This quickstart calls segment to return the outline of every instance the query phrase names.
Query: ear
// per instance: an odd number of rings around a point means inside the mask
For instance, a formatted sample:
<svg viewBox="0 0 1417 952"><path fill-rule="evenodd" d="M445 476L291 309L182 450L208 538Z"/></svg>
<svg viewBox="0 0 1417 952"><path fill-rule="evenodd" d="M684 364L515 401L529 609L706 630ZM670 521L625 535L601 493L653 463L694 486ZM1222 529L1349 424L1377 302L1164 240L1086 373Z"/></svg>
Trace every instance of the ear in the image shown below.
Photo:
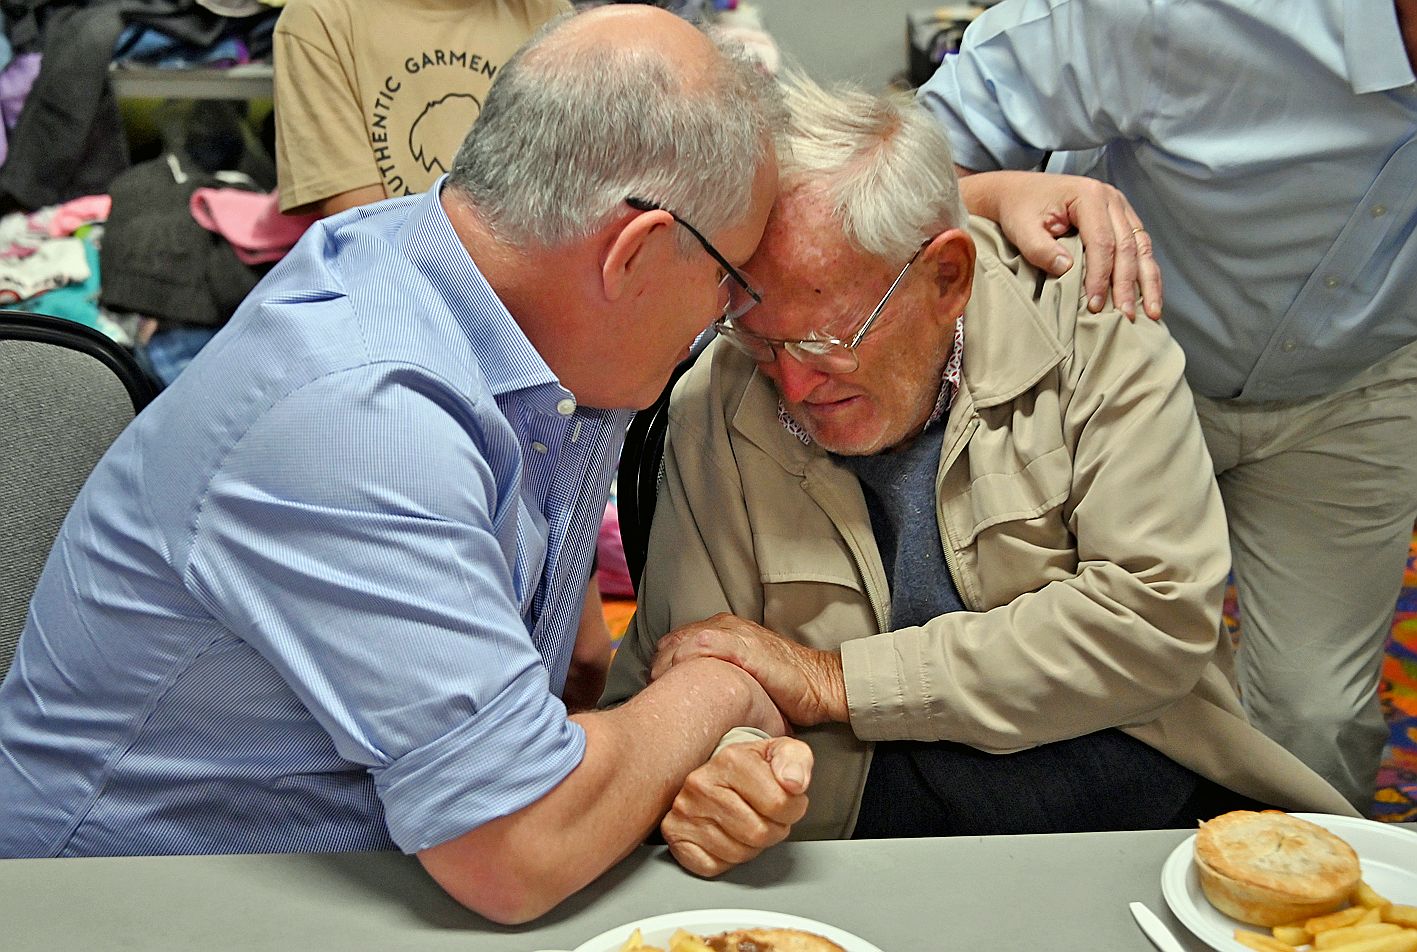
<svg viewBox="0 0 1417 952"><path fill-rule="evenodd" d="M942 318L952 320L962 314L972 294L972 283L977 251L972 239L964 229L952 228L936 236L921 254L925 263L932 266L940 305L938 313Z"/></svg>
<svg viewBox="0 0 1417 952"><path fill-rule="evenodd" d="M617 301L627 294L650 265L650 261L675 226L674 218L663 209L635 213L612 228L608 235L601 254L601 273L603 287L607 300Z"/></svg>

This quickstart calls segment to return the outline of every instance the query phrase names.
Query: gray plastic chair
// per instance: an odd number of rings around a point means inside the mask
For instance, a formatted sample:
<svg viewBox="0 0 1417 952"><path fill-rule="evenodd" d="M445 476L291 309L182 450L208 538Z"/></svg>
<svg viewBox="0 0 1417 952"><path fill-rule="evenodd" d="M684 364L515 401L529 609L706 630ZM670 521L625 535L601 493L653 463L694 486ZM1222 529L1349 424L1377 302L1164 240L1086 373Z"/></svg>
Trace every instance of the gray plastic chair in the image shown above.
<svg viewBox="0 0 1417 952"><path fill-rule="evenodd" d="M0 311L0 440L4 441L0 454L0 678L8 672L32 594L62 520L93 467L119 433L158 390L126 350L96 330L62 319L14 311Z"/></svg>

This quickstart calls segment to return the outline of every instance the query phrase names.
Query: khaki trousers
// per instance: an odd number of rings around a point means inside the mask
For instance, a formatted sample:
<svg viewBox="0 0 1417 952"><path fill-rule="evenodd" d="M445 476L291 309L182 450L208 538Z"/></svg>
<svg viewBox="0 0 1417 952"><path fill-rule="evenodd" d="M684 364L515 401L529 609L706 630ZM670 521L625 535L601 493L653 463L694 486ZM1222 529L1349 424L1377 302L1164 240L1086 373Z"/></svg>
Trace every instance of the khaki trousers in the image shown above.
<svg viewBox="0 0 1417 952"><path fill-rule="evenodd" d="M1197 406L1227 514L1242 621L1236 671L1244 705L1254 724L1324 776L1365 815L1371 813L1377 769L1388 733L1375 692L1417 511L1417 343L1384 359L1330 395L1301 401L1239 404L1197 397Z"/></svg>

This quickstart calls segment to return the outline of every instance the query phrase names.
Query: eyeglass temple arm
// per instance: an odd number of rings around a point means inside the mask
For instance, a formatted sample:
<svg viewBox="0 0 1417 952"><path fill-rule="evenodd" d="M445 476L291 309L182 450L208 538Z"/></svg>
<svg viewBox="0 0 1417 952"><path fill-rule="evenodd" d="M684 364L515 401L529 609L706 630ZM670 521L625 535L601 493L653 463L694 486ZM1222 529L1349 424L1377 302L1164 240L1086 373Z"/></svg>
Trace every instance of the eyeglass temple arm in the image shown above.
<svg viewBox="0 0 1417 952"><path fill-rule="evenodd" d="M918 257L929 244L929 239L918 248L894 280L876 307L869 316L847 346L849 350L854 349L860 342L883 311L897 287Z"/></svg>
<svg viewBox="0 0 1417 952"><path fill-rule="evenodd" d="M704 235L675 212L647 200L631 197L624 200L627 204L639 211L652 211L659 210L666 211L675 221L689 232L720 267L757 303L761 303L762 299L760 293L747 283L735 267L729 263Z"/></svg>

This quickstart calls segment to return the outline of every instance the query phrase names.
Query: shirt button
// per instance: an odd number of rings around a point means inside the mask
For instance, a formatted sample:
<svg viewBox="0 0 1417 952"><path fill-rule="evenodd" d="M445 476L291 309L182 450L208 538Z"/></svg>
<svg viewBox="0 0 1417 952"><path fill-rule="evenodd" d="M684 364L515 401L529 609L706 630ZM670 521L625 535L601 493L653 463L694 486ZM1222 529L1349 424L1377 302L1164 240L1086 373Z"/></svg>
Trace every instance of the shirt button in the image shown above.
<svg viewBox="0 0 1417 952"><path fill-rule="evenodd" d="M1325 277L1324 284L1327 288L1332 289L1337 288L1340 282L1339 277L1333 276Z"/></svg>
<svg viewBox="0 0 1417 952"><path fill-rule="evenodd" d="M1370 208L1370 213L1373 218L1378 218L1384 216L1387 212L1386 206L1382 204L1375 204Z"/></svg>
<svg viewBox="0 0 1417 952"><path fill-rule="evenodd" d="M1287 353L1292 352L1296 349L1297 345L1296 340L1289 338L1282 341L1281 346L1282 350Z"/></svg>
<svg viewBox="0 0 1417 952"><path fill-rule="evenodd" d="M577 407L575 400L567 398L559 401L556 406L557 412L563 416L569 416L573 414Z"/></svg>
<svg viewBox="0 0 1417 952"><path fill-rule="evenodd" d="M535 440L532 444L532 448L539 454L544 454L548 452L548 448L546 444Z"/></svg>

